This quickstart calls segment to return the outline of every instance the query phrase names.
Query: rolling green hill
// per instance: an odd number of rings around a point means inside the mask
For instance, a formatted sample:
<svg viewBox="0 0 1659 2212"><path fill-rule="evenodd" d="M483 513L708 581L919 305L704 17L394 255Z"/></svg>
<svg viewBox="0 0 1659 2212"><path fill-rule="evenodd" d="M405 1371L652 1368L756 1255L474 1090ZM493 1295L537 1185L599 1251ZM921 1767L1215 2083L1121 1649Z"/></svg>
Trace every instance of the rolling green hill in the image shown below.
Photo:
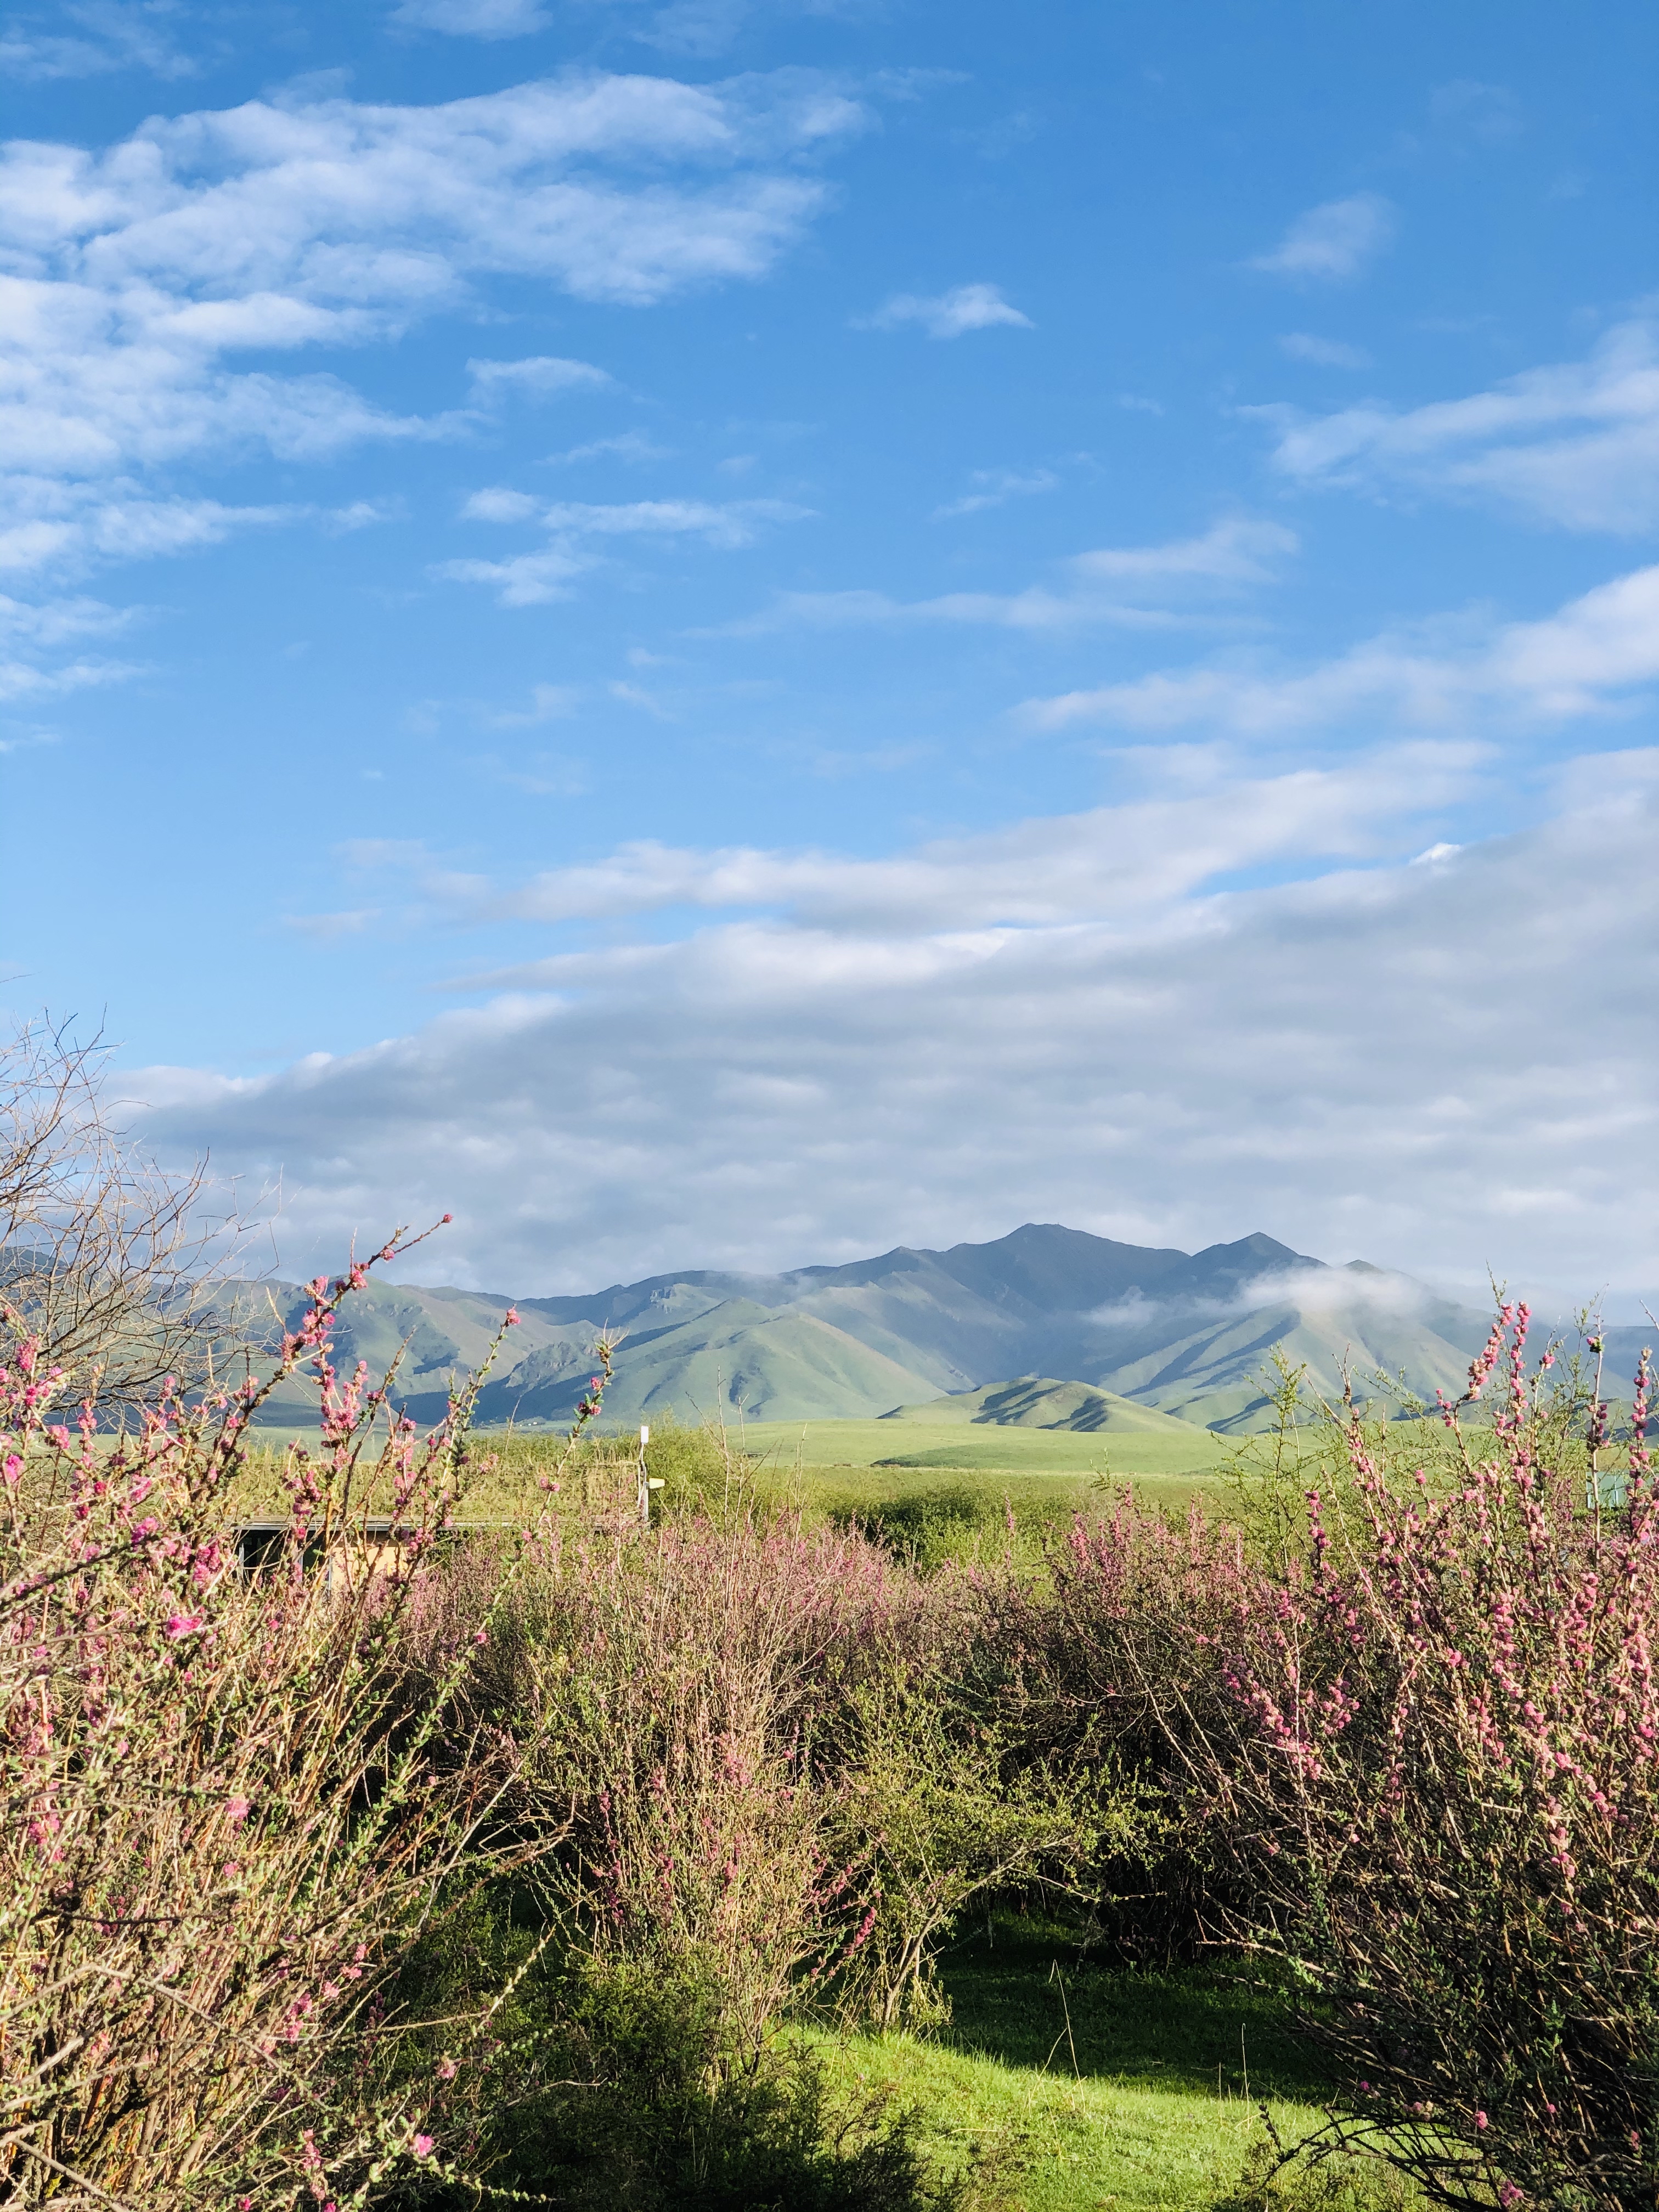
<svg viewBox="0 0 1659 2212"><path fill-rule="evenodd" d="M1109 1434L1160 1434L1191 1437L1196 1425L1087 1383L1028 1376L891 1410L884 1418L932 1425L967 1424Z"/></svg>

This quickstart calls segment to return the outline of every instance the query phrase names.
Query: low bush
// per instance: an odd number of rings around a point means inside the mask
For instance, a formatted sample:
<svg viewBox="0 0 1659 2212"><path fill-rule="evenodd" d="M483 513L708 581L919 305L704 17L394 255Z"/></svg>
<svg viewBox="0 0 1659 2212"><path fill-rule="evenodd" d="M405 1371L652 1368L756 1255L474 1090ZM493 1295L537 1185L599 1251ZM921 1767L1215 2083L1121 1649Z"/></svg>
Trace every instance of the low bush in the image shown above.
<svg viewBox="0 0 1659 2212"><path fill-rule="evenodd" d="M1636 1382L1626 1510L1586 1513L1578 1481L1553 1465L1562 1431L1544 1360L1528 1371L1526 1309L1505 1309L1470 1377L1469 1405L1498 1377L1502 1404L1471 1437L1449 1405L1433 1461L1348 1412L1336 1432L1346 1474L1337 1511L1315 1490L1267 1559L1194 1518L1183 1539L1128 1514L1075 1531L1033 1621L1035 1724L1086 1741L1092 1705L1119 1745L1141 1742L1179 1817L1204 1935L1265 1948L1288 1965L1307 1993L1303 2027L1326 2051L1346 2094L1329 2144L1377 2150L1437 2203L1469 2208L1532 2203L1630 2212L1659 2188L1659 1527L1648 1487L1646 1359ZM1606 1416L1591 1407L1593 1449Z"/></svg>
<svg viewBox="0 0 1659 2212"><path fill-rule="evenodd" d="M926 1574L978 1548L988 1534L1001 1537L1006 1534L1005 1509L984 1491L959 1483L942 1485L869 1505L833 1508L831 1516L836 1525L862 1534L895 1558Z"/></svg>
<svg viewBox="0 0 1659 2212"><path fill-rule="evenodd" d="M491 2194L610 2212L917 2212L955 2204L961 2191L926 2171L905 2110L890 2100L831 2096L819 2060L807 2049L775 2036L757 2046L735 2035L719 1975L688 1954L673 1965L614 1956L601 1961L578 1944L557 1959L543 1951L515 1989L510 2015L501 2020L513 2083L484 2115L476 2153ZM475 2205L473 2191L442 2192L440 2204Z"/></svg>

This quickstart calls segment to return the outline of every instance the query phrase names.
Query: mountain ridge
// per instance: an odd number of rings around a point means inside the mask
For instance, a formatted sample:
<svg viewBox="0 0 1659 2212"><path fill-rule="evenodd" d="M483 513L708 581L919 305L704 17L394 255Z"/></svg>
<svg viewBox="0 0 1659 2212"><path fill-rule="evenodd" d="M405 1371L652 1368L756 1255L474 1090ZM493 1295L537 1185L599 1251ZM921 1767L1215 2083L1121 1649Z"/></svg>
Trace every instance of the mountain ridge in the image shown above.
<svg viewBox="0 0 1659 2212"><path fill-rule="evenodd" d="M372 1281L342 1310L336 1358L383 1370L406 1340L398 1401L422 1423L441 1416L449 1378L477 1365L512 1302L520 1317L478 1400L479 1425L550 1429L567 1426L594 1366L594 1344L605 1330L621 1337L605 1418L624 1425L673 1409L684 1419L741 1412L754 1419L907 1417L960 1421L942 1402L1035 1380L1074 1397L1054 1407L1056 1426L1077 1416L1087 1395L1136 1408L1144 1415L1231 1433L1261 1426L1269 1415L1268 1371L1275 1352L1307 1368L1316 1389L1339 1392L1345 1364L1360 1382L1382 1368L1420 1397L1459 1390L1489 1321L1403 1275L1358 1261L1334 1267L1260 1233L1196 1251L1129 1245L1053 1223L1024 1224L1000 1239L935 1249L900 1245L872 1257L766 1275L710 1268L663 1273L582 1294L510 1300L493 1293ZM307 1401L303 1389L285 1389L271 1416L292 1424ZM306 1296L297 1286L269 1285L287 1321Z"/></svg>

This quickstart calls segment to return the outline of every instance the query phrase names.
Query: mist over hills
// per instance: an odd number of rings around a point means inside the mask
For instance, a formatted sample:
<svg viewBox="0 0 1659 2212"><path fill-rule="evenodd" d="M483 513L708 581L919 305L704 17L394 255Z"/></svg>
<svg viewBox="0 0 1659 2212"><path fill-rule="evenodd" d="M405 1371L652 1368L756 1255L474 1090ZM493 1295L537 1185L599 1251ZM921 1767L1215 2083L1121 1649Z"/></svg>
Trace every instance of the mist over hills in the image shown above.
<svg viewBox="0 0 1659 2212"><path fill-rule="evenodd" d="M1265 1374L1278 1347L1326 1392L1339 1390L1345 1360L1362 1391L1380 1368L1425 1398L1439 1387L1455 1395L1489 1323L1486 1313L1449 1302L1408 1278L1356 1261L1334 1267L1258 1234L1194 1253L1122 1243L1055 1224L1026 1224L997 1241L938 1251L902 1247L867 1260L761 1277L696 1269L571 1297L532 1299L374 1282L345 1306L337 1334L337 1358L382 1370L407 1339L398 1394L406 1411L424 1423L441 1415L449 1378L477 1364L511 1303L522 1318L479 1402L481 1425L565 1426L592 1371L594 1340L605 1329L623 1338L605 1415L619 1425L665 1414L799 1420L888 1416L1079 1429L1187 1424L1228 1433L1253 1430L1268 1418ZM273 1421L301 1419L306 1395L295 1389L270 1407ZM303 1301L294 1286L269 1286L286 1320Z"/></svg>

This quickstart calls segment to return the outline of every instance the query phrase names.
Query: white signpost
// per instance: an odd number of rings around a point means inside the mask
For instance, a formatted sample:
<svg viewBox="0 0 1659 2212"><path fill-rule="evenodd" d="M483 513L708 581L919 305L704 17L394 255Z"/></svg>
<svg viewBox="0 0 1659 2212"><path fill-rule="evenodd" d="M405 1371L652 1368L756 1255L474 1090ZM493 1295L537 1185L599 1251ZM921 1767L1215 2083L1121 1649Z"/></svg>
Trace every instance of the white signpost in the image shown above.
<svg viewBox="0 0 1659 2212"><path fill-rule="evenodd" d="M638 1481L638 1507L642 1527L649 1528L650 1522L650 1492L664 1486L662 1480L648 1477L647 1450L649 1440L648 1425L641 1425L639 1432Z"/></svg>

